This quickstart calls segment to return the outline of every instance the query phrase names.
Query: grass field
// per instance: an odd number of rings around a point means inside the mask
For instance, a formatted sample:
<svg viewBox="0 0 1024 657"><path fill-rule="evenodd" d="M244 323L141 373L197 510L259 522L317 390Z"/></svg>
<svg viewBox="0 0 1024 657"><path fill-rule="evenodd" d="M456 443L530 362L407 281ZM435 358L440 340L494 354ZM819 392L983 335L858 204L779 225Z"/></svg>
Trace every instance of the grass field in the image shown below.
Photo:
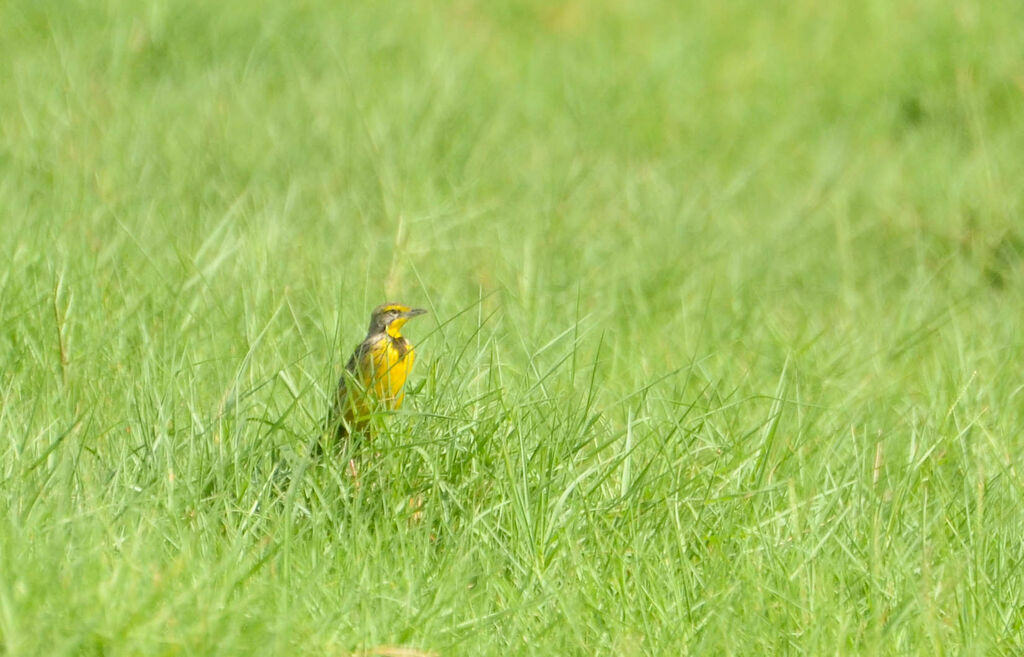
<svg viewBox="0 0 1024 657"><path fill-rule="evenodd" d="M579 2L40 2L9 0L0 11L0 655L362 655L455 656L558 655L1024 655L1024 38L1024 7L1008 0L733 3ZM355 488L341 458L315 465L300 458L325 415L333 385L375 305L388 298L431 309L405 331L420 350L405 407L388 419Z"/></svg>

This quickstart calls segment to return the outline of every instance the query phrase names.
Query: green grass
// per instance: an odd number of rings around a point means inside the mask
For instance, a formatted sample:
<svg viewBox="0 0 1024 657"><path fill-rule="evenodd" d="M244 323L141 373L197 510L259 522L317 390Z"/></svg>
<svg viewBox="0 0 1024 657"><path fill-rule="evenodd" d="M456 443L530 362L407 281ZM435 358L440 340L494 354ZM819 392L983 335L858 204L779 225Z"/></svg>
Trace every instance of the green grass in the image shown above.
<svg viewBox="0 0 1024 657"><path fill-rule="evenodd" d="M1024 47L1021 5L1009 1L829 3L481 2L13 2L0 3L0 628L0 655L371 655L375 646L401 646L439 655L1020 655L1024 649L1024 223ZM373 306L387 298L430 308L407 332L420 349L406 407L388 419L355 488L342 459L308 467L299 456L324 417L332 387ZM411 522L410 498L423 498L422 519Z"/></svg>

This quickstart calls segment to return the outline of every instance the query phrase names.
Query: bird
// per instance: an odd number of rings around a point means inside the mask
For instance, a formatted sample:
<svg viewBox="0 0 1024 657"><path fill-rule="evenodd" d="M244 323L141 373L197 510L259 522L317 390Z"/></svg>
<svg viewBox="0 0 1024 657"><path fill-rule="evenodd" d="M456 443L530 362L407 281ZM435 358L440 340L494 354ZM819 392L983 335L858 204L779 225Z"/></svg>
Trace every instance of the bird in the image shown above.
<svg viewBox="0 0 1024 657"><path fill-rule="evenodd" d="M367 335L351 356L338 383L336 394L327 419L325 437L333 433L336 444L341 444L353 434L363 434L369 429L374 413L383 410L396 410L401 406L405 395L403 388L416 356L414 348L400 332L410 318L426 314L426 310L392 302L385 302L372 311ZM313 448L317 454L323 449L319 442Z"/></svg>

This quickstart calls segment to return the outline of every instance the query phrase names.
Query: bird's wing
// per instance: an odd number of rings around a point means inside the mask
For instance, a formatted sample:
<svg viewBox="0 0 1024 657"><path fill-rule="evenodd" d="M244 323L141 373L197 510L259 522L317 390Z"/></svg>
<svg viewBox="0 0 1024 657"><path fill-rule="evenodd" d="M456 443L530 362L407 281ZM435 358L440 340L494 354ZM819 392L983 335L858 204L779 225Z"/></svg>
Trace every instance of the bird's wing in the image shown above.
<svg viewBox="0 0 1024 657"><path fill-rule="evenodd" d="M327 419L325 430L329 432L336 432L336 437L340 439L346 436L348 432L348 428L344 419L349 393L347 380L354 375L359 356L364 347L365 343L358 346L347 363L344 370L339 379L333 401Z"/></svg>
<svg viewBox="0 0 1024 657"><path fill-rule="evenodd" d="M328 421L328 428L335 430L337 438L344 438L361 416L366 414L365 390L371 383L374 370L374 353L380 336L371 336L362 342L355 350L349 360L339 380L334 402Z"/></svg>

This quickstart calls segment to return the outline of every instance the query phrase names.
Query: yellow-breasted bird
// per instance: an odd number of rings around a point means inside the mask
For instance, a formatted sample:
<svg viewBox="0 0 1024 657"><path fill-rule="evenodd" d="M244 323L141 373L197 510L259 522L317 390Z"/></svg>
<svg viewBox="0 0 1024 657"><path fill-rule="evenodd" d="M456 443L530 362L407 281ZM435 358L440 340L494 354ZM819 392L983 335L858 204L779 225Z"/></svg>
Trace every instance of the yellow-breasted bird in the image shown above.
<svg viewBox="0 0 1024 657"><path fill-rule="evenodd" d="M388 301L372 311L368 334L352 355L339 382L335 400L328 418L327 431L333 433L339 442L351 433L364 431L369 425L372 415L378 410L393 410L400 407L404 398L403 386L415 360L415 352L408 340L401 335L401 329L410 318L423 314L428 311Z"/></svg>

